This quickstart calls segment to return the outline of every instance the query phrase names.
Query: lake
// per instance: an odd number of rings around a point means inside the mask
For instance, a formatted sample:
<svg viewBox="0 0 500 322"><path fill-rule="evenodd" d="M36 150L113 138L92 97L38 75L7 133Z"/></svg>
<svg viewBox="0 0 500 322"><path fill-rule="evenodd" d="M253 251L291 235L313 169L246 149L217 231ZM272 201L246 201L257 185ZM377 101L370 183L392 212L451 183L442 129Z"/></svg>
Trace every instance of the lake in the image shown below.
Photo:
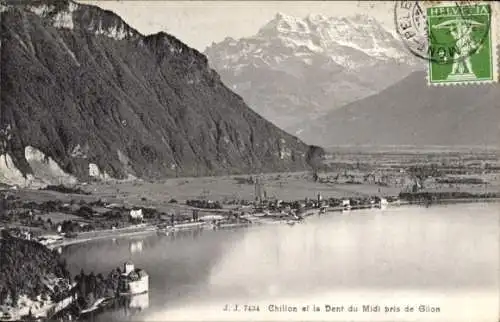
<svg viewBox="0 0 500 322"><path fill-rule="evenodd" d="M259 226L231 231L209 231L168 236L148 236L95 241L90 243L69 246L62 251L72 273L77 274L82 267L86 272L106 273L131 259L137 267L144 268L150 275L150 293L131 300L134 310L116 309L91 317L95 321L178 321L182 320L201 321L268 320L389 321L498 321L499 309L499 275L500 205L492 202L428 207L407 206L380 210L363 210L309 217L304 224Z"/></svg>

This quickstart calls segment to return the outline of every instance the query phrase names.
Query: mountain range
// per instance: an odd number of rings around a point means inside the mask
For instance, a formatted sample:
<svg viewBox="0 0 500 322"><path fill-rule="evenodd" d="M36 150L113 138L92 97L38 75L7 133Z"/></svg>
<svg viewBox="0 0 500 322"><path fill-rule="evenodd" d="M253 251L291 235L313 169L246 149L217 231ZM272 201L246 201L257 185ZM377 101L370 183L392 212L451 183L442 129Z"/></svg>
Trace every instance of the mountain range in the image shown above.
<svg viewBox="0 0 500 322"><path fill-rule="evenodd" d="M461 146L500 147L500 87L496 84L443 86L437 87L427 85L427 74L420 71L411 74L401 81L374 95L347 105L311 122L302 124L303 128L297 129L303 139L308 142L325 146L348 145L365 145L380 146L384 145L443 146Z"/></svg>
<svg viewBox="0 0 500 322"><path fill-rule="evenodd" d="M112 12L66 0L50 0L25 2L5 1L1 4L1 102L0 125L0 181L28 175L34 177L54 174L86 179L92 176L123 178L131 177L154 178L176 175L205 175L225 173L293 170L306 168L307 145L273 125L247 106L241 97L225 86L216 72L210 68L206 57L165 32L145 36L140 33Z"/></svg>
<svg viewBox="0 0 500 322"><path fill-rule="evenodd" d="M299 18L279 13L253 36L239 39L227 38L221 42L212 44L204 51L214 69L218 71L223 81L237 93L241 95L253 109L283 129L292 130L299 124L318 117L354 101L377 93L400 80L421 67L421 61L417 60L404 46L401 40L388 31L375 19L366 15L358 15L351 17L327 17L320 15L310 15L304 18Z"/></svg>

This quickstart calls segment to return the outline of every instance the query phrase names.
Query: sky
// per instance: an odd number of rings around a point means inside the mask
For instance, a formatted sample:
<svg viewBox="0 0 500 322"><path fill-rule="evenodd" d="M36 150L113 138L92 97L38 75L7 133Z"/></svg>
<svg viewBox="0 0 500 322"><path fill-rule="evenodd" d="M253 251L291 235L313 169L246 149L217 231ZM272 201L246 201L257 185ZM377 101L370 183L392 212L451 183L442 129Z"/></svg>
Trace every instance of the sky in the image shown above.
<svg viewBox="0 0 500 322"><path fill-rule="evenodd" d="M201 51L214 42L221 42L225 37L239 38L252 36L279 12L296 17L305 17L310 14L320 14L333 17L350 16L360 13L369 15L380 21L389 30L394 29L394 2L388 1L232 1L151 1L117 0L95 1L81 0L80 3L92 4L114 12L121 16L127 23L143 34L150 34L162 31L172 34L188 45Z"/></svg>

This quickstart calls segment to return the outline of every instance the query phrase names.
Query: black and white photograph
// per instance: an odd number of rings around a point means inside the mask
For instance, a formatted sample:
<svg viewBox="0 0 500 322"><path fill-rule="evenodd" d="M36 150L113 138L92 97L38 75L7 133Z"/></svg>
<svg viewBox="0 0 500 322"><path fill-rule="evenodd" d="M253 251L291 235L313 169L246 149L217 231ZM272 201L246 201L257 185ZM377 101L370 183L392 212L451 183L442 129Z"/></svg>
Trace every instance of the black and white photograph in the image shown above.
<svg viewBox="0 0 500 322"><path fill-rule="evenodd" d="M0 321L160 322L165 321L281 321L500 322L500 1L360 1L0 0Z"/></svg>

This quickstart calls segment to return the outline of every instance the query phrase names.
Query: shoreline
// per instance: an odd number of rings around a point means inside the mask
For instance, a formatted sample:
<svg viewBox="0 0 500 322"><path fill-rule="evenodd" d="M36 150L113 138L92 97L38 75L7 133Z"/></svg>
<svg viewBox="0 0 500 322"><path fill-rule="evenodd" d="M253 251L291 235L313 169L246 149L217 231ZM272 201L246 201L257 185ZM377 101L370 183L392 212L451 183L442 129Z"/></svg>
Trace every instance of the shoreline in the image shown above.
<svg viewBox="0 0 500 322"><path fill-rule="evenodd" d="M450 199L434 200L430 203L424 200L412 201L400 201L396 203L391 203L386 206L374 205L365 205L353 206L349 208L341 207L329 207L323 214L319 208L307 209L302 216L305 220L309 217L316 215L320 215L324 216L330 213L348 211L350 212L359 210L374 209L384 209L387 207L391 208L405 206L429 206L453 204L478 203L489 203L500 202L500 198L460 198L456 199ZM161 231L156 225L148 224L142 224L141 226L129 227L112 230L107 230L79 233L95 236L70 238L61 242L52 243L45 246L51 250L63 247L105 239L109 239L145 235L157 233ZM264 225L279 224L287 224L292 221L297 221L293 219L269 217L254 217L258 220L252 223L235 223L221 224L221 226L216 228L201 228L206 231L229 229L238 229ZM192 231L197 229L182 229L180 232ZM178 227L184 225L179 223Z"/></svg>
<svg viewBox="0 0 500 322"><path fill-rule="evenodd" d="M157 231L156 226L152 225L146 225L142 227L130 227L113 230L87 232L97 236L86 237L78 238L80 237L73 238L69 238L60 242L52 243L45 246L52 250L60 247L64 247L76 244L91 242L97 240L113 238L128 237L155 233ZM79 234L87 234L86 232ZM135 230L133 231L126 231L128 230Z"/></svg>

